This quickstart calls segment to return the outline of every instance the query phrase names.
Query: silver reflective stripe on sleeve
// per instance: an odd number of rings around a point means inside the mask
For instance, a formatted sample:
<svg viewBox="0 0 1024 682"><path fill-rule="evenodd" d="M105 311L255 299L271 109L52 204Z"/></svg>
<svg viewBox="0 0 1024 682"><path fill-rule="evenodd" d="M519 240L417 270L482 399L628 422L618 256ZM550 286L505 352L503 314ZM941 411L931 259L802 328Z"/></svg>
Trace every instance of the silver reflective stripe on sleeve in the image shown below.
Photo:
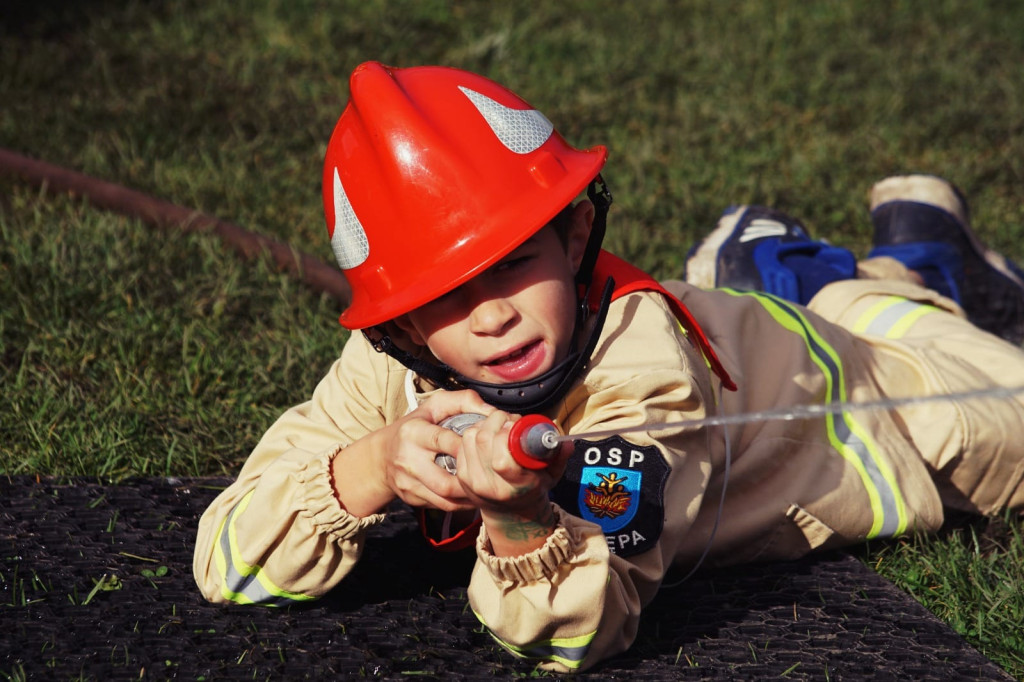
<svg viewBox="0 0 1024 682"><path fill-rule="evenodd" d="M878 336L894 339L901 338L918 319L927 314L938 311L934 306L917 303L898 296L887 297L871 307L858 319L853 328L854 333Z"/></svg>
<svg viewBox="0 0 1024 682"><path fill-rule="evenodd" d="M477 618L487 629L492 638L503 647L516 656L526 659L557 662L572 670L580 668L589 650L591 643L596 635L596 631L581 636L566 638L556 638L545 641L538 641L522 647L516 646L503 640L494 633L479 614L473 611Z"/></svg>
<svg viewBox="0 0 1024 682"><path fill-rule="evenodd" d="M219 532L215 549L215 562L222 581L221 593L224 598L240 604L258 604L272 606L280 606L316 599L310 596L286 591L273 584L258 565L249 566L242 558L235 538L235 519L244 512L255 491L250 491L237 503L223 523Z"/></svg>

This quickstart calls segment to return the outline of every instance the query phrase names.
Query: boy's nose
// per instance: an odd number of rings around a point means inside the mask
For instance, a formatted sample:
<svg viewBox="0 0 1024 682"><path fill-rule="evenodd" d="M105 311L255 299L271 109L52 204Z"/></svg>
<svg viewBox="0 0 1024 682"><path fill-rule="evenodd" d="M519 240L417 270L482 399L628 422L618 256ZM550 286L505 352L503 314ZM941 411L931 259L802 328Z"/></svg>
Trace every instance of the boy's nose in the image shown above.
<svg viewBox="0 0 1024 682"><path fill-rule="evenodd" d="M470 317L471 331L476 334L489 335L499 335L507 329L515 320L517 316L515 308L504 298L492 298L478 301L471 312Z"/></svg>

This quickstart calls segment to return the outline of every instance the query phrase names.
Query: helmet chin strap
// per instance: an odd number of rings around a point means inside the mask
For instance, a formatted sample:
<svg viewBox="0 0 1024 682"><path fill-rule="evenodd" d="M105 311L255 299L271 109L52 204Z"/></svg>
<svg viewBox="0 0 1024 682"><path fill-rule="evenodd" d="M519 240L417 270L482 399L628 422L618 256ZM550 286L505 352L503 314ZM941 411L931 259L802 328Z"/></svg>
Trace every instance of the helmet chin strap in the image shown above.
<svg viewBox="0 0 1024 682"><path fill-rule="evenodd" d="M591 284L593 273L601 248L606 231L607 217L613 198L600 173L588 186L587 191L588 198L595 207L595 211L590 233L583 257L576 275L576 281L581 290L581 298L585 300Z"/></svg>
<svg viewBox="0 0 1024 682"><path fill-rule="evenodd" d="M543 412L561 400L587 366L601 334L614 288L614 281L609 277L604 285L593 326L584 345L540 376L522 382L508 383L492 383L473 380L460 374L447 365L430 362L416 357L398 346L383 329L362 330L377 352L384 352L408 368L441 388L448 390L471 389L478 393L484 401L504 411L521 414ZM582 334L591 313L588 303L594 268L606 230L606 218L613 197L599 174L589 185L587 191L588 197L596 208L591 231L575 280L578 290L578 305L573 335L574 341Z"/></svg>

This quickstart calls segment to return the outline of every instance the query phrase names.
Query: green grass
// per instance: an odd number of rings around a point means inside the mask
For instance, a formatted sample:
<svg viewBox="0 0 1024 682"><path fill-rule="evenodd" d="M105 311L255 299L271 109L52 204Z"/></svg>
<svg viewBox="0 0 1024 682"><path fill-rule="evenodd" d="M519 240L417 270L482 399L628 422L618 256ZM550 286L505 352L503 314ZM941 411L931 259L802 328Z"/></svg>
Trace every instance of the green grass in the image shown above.
<svg viewBox="0 0 1024 682"><path fill-rule="evenodd" d="M195 475L233 472L246 451L283 406L309 393L343 343L333 302L312 295L262 262L242 263L209 238L162 235L63 198L45 198L15 186L0 219L0 260L3 264L5 286L0 296L3 363L0 367L0 413L4 414L0 469L6 473L117 478L133 475Z"/></svg>
<svg viewBox="0 0 1024 682"><path fill-rule="evenodd" d="M347 75L366 58L399 65L441 63L480 71L520 91L578 145L607 144L612 152L606 176L615 195L608 246L660 277L678 276L689 243L708 230L728 203L768 203L792 212L833 242L863 249L869 238L865 196L872 182L895 172L926 171L950 177L970 196L977 230L995 247L1024 260L1024 80L1024 4L1007 2L659 1L637 2L330 2L326 0L40 3L0 1L0 145L219 216L330 259L319 201L320 164L326 141L347 96ZM209 237L167 234L6 178L0 182L0 473L120 479L135 475L232 474L278 412L306 397L344 343L333 302L311 294L263 262L242 263ZM865 560L920 599L1018 677L1024 677L1021 640L1022 546L1018 521L981 549L972 526L935 538L872 547Z"/></svg>
<svg viewBox="0 0 1024 682"><path fill-rule="evenodd" d="M955 518L938 537L915 537L891 541L862 549L862 559L885 577L911 594L980 650L1002 665L1019 679L1024 677L1024 636L1020 627L1024 620L1024 539L1020 519Z"/></svg>

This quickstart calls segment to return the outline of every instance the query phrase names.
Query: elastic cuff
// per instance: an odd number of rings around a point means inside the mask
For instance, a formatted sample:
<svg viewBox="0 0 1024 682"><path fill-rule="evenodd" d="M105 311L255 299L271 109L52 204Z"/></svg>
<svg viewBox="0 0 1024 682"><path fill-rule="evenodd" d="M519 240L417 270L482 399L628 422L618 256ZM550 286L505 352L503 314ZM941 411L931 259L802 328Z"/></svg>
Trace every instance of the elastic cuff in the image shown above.
<svg viewBox="0 0 1024 682"><path fill-rule="evenodd" d="M529 553L514 557L498 557L493 554L489 540L486 534L486 527L482 525L476 547L478 559L486 566L495 578L510 583L528 583L552 579L559 572L560 568L577 554L576 544L563 522L565 514L557 505L552 504L556 519L556 528L541 547Z"/></svg>
<svg viewBox="0 0 1024 682"><path fill-rule="evenodd" d="M355 516L343 508L335 494L331 478L331 461L345 447L340 445L335 448L327 451L309 462L299 475L305 490L304 500L306 512L319 531L329 534L340 540L345 540L384 520L386 514L374 514L363 517Z"/></svg>

